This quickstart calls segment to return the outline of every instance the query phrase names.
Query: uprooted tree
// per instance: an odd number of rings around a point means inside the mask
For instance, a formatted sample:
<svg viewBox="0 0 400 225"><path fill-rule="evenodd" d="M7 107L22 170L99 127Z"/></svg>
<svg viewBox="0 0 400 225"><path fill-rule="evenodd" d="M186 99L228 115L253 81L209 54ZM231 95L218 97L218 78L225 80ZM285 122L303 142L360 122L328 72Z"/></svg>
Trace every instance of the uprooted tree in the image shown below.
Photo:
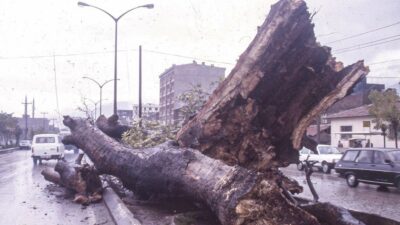
<svg viewBox="0 0 400 225"><path fill-rule="evenodd" d="M178 135L178 142L168 142L154 147L134 149L118 141L126 127L119 126L114 117L107 120L103 115L98 119L95 126L86 120L64 117L64 124L71 129L71 135L64 138L64 144L73 144L82 149L92 160L99 174L110 174L120 178L124 186L143 197L153 196L174 198L183 196L193 200L202 201L215 214L223 225L232 224L362 224L366 217L332 205L319 203L303 206L293 199L291 194L301 192L302 188L295 182L285 177L277 168L298 161L298 151L304 143L312 143L304 137L305 130L314 117L339 99L345 96L356 83L369 72L361 61L346 67L332 58L329 47L320 46L316 41L310 17L305 2L300 0L281 0L272 7L268 16L250 45L240 58L237 64L230 74L215 91L201 111L182 128Z"/></svg>

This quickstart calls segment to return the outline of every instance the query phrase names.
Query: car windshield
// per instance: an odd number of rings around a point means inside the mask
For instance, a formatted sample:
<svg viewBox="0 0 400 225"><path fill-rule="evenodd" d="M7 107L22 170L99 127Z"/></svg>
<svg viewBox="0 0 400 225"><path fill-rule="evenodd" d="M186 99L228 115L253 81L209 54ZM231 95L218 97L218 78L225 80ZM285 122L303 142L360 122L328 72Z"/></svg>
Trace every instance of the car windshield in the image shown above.
<svg viewBox="0 0 400 225"><path fill-rule="evenodd" d="M320 146L318 147L320 154L338 154L340 153L337 149L336 147L328 146Z"/></svg>
<svg viewBox="0 0 400 225"><path fill-rule="evenodd" d="M392 161L396 162L400 162L400 150L395 150L397 151L392 151L388 152L388 154L391 158Z"/></svg>
<svg viewBox="0 0 400 225"><path fill-rule="evenodd" d="M35 141L35 143L55 143L55 138L53 137L37 137Z"/></svg>

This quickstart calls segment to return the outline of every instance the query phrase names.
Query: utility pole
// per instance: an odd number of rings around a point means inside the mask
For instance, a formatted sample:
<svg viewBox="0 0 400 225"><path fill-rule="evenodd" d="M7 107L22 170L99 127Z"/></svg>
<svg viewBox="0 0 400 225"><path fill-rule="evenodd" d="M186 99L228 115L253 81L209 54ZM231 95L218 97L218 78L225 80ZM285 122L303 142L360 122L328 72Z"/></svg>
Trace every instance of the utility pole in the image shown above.
<svg viewBox="0 0 400 225"><path fill-rule="evenodd" d="M142 47L140 44L139 49L139 121L142 117Z"/></svg>
<svg viewBox="0 0 400 225"><path fill-rule="evenodd" d="M41 113L43 116L43 132L45 132L45 119L46 119L45 115L49 113L47 112L41 112Z"/></svg>
<svg viewBox="0 0 400 225"><path fill-rule="evenodd" d="M317 117L317 143L320 144L320 140L321 124L321 116L320 113Z"/></svg>
<svg viewBox="0 0 400 225"><path fill-rule="evenodd" d="M25 102L21 103L24 104L24 114L25 122L24 137L26 141L28 138L28 117L27 110L28 110L27 108L28 104L32 104L33 103L28 103L27 100L27 96L25 96Z"/></svg>
<svg viewBox="0 0 400 225"><path fill-rule="evenodd" d="M32 106L32 118L35 118L35 100L33 97Z"/></svg>

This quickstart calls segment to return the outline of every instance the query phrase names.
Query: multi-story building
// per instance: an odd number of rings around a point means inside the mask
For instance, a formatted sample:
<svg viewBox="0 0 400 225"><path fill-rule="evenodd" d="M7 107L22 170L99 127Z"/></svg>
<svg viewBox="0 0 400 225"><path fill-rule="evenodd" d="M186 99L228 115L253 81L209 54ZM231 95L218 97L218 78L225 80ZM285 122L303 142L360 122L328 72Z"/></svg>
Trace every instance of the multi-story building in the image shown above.
<svg viewBox="0 0 400 225"><path fill-rule="evenodd" d="M160 108L159 119L165 124L172 124L177 123L182 119L179 115L179 110L182 106L182 102L178 101L178 97L184 93L190 90L196 85L200 85L204 92L211 93L216 88L219 81L223 79L225 75L225 68L217 67L213 65L205 65L205 63L198 64L194 60L192 64L174 65L160 75Z"/></svg>

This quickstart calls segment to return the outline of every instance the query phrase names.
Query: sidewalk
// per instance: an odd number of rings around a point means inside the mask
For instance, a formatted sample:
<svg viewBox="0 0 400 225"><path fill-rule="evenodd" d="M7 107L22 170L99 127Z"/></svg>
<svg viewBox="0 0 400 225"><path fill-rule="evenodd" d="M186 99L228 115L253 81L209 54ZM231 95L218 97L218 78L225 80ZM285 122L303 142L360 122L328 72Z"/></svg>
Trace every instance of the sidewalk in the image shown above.
<svg viewBox="0 0 400 225"><path fill-rule="evenodd" d="M18 147L14 147L10 148L0 149L0 154L3 154L11 152L18 149Z"/></svg>

